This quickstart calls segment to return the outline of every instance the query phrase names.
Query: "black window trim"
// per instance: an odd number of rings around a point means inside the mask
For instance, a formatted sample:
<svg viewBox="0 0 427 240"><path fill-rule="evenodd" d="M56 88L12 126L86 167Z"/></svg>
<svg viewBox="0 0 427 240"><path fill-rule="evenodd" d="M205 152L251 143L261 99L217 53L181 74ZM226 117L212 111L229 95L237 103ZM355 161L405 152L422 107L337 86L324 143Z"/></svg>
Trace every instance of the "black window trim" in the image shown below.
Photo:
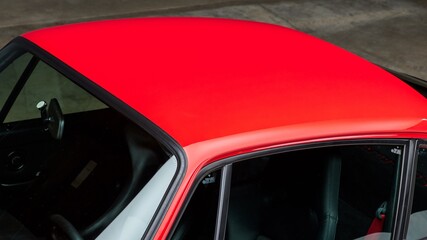
<svg viewBox="0 0 427 240"><path fill-rule="evenodd" d="M406 183L400 186L396 198L399 200L402 196L406 199L404 202L400 201L395 205L398 207L405 203L412 203L412 195L409 190L414 186L415 178L410 179L410 176L406 176L407 173L416 171L416 164L414 170L415 153L417 149L417 139L399 138L381 138L375 139L369 138L367 139L351 139L319 142L304 144L299 144L252 152L223 159L215 162L203 167L197 174L196 178L188 193L167 237L168 240L172 238L174 232L198 185L208 173L212 172L219 169L223 171L225 167L230 168L230 175L227 179L228 183L224 183L224 187L220 187L220 195L228 196L227 202L222 209L218 209L218 213L228 214L223 212L228 208L228 202L230 194L232 164L238 162L248 160L254 158L283 153L295 151L300 151L312 149L317 149L327 147L332 147L358 145L403 145L404 149L401 162L406 164L399 169L399 174L398 179L399 183ZM409 223L410 208L405 207L405 210L400 212L403 219L398 219L396 213L394 217L390 240L404 239L406 232L404 231L406 225L406 231ZM225 235L219 233L226 233L227 216L224 214L216 224L215 229L215 240L223 240Z"/></svg>
<svg viewBox="0 0 427 240"><path fill-rule="evenodd" d="M232 169L232 164L227 164L222 168L221 175L221 179L219 196L218 203L217 216L215 228L215 232L214 239L225 239L227 219L228 215L229 200L230 194L231 183Z"/></svg>
<svg viewBox="0 0 427 240"><path fill-rule="evenodd" d="M400 168L399 185L398 193L397 194L397 198L394 228L392 234L392 240L399 239L406 239L406 235L408 230L409 220L411 213L416 171L417 153L416 155L419 144L418 145L419 140L415 139L411 139L407 148L404 150Z"/></svg>
<svg viewBox="0 0 427 240"><path fill-rule="evenodd" d="M0 123L3 123L17 98L19 94L23 88L26 82L38 64L39 60L36 56L33 56L27 64L27 65L10 93L0 111Z"/></svg>
<svg viewBox="0 0 427 240"><path fill-rule="evenodd" d="M175 196L182 181L187 167L187 157L183 148L179 143L155 124L122 101L106 91L101 87L43 49L23 37L16 37L3 48L10 45L19 50L24 50L29 52L65 76L71 81L85 90L106 104L114 109L134 123L146 131L164 146L169 152L175 156L178 162L177 170L156 212L154 217L149 224L146 231L140 239L153 239L159 228L174 197Z"/></svg>
<svg viewBox="0 0 427 240"><path fill-rule="evenodd" d="M398 78L407 84L412 88L425 97L427 97L427 83L426 81L414 76L391 69L383 66L379 66L382 68L386 71Z"/></svg>

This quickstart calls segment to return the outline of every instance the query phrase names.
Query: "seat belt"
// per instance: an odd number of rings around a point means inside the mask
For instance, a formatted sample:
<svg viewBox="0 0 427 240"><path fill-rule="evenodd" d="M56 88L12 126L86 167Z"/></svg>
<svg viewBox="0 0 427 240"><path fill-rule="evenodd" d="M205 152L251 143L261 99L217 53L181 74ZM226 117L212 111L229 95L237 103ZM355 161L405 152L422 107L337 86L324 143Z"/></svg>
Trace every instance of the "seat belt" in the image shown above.
<svg viewBox="0 0 427 240"><path fill-rule="evenodd" d="M375 217L372 222L368 230L368 231L367 235L378 232L382 232L384 223L385 222L386 214L387 202L383 202L376 212Z"/></svg>

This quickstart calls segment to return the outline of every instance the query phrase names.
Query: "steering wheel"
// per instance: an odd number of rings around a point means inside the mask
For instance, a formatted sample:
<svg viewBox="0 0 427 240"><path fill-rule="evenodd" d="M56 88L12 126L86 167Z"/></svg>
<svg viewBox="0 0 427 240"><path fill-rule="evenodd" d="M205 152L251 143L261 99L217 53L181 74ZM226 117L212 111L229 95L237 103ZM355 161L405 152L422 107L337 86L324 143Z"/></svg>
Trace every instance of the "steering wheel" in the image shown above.
<svg viewBox="0 0 427 240"><path fill-rule="evenodd" d="M83 239L80 234L74 226L66 219L61 215L57 214L55 214L50 216L51 223L52 225L49 234L48 239L51 240L83 240Z"/></svg>

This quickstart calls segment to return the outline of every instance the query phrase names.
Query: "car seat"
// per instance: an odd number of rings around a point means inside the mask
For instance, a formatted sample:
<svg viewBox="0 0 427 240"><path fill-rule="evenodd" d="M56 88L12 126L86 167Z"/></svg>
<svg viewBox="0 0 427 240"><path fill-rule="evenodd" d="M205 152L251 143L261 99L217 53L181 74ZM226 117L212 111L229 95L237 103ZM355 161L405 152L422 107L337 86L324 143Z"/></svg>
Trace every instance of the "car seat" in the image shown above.
<svg viewBox="0 0 427 240"><path fill-rule="evenodd" d="M338 201L341 165L341 159L336 156L330 156L320 159L317 154L298 156L298 154L292 154L284 159L271 159L264 171L264 181L232 187L228 217L227 234L227 240L254 239L312 239L325 240L334 239L338 220ZM247 164L248 169L233 169L233 175L236 171L251 172L252 167ZM245 180L241 182L249 182Z"/></svg>

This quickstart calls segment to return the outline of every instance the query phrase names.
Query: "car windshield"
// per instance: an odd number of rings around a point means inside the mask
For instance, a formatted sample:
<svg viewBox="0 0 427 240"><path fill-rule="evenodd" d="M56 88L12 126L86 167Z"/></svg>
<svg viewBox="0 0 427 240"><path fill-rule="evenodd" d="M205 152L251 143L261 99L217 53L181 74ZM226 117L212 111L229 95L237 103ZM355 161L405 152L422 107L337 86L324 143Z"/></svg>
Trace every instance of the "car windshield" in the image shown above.
<svg viewBox="0 0 427 240"><path fill-rule="evenodd" d="M127 225L122 222L142 222L149 223L154 215L177 169L177 159L154 138L137 124L129 119L107 103L100 100L43 60L10 44L0 52L0 224L0 238L5 239L14 239L19 235L23 239L43 239L47 236L55 236L53 240L69 233L70 229L85 239L95 239L110 225L107 235L102 235L99 239L105 239L123 231ZM129 234L142 236L148 224ZM134 206L144 206L144 213ZM64 223L72 228L63 229Z"/></svg>

